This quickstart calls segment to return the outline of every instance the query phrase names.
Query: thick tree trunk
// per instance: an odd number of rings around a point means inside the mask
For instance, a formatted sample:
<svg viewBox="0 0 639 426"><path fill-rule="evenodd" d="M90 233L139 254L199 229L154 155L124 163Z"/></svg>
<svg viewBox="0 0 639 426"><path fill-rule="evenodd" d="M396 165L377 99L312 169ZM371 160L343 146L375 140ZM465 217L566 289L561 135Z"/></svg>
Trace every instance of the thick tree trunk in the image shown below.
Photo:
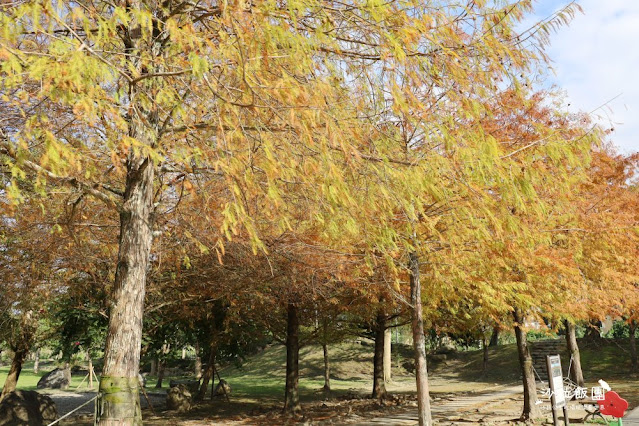
<svg viewBox="0 0 639 426"><path fill-rule="evenodd" d="M15 391L25 357L27 356L27 351L18 349L14 353L10 369L6 378L2 392L0 396L1 401L5 396L11 392Z"/></svg>
<svg viewBox="0 0 639 426"><path fill-rule="evenodd" d="M392 331L389 327L385 330L384 345L384 354L383 358L384 368L384 379L385 383L389 383L392 379Z"/></svg>
<svg viewBox="0 0 639 426"><path fill-rule="evenodd" d="M526 333L522 328L523 324L523 316L519 310L515 309L513 313L515 324L514 330L515 330L516 339L522 377L522 381L524 389L524 406L521 418L522 421L532 420L536 418L540 415L536 401L536 386L533 367L533 362L527 340Z"/></svg>
<svg viewBox="0 0 639 426"><path fill-rule="evenodd" d="M142 424L138 380L142 333L142 326L146 279L152 241L154 164L151 159L130 153L127 162L127 173L125 190L120 218L119 252L113 294L110 303L109 325L104 356L104 367L99 386L98 418L97 423L102 426L111 425L133 425ZM131 136L140 136L133 132Z"/></svg>
<svg viewBox="0 0 639 426"><path fill-rule="evenodd" d="M491 347L498 346L499 342L499 336L500 330L499 326L494 326L492 332L489 345Z"/></svg>
<svg viewBox="0 0 639 426"><path fill-rule="evenodd" d="M326 343L323 343L322 346L323 350L324 368L324 384L323 391L329 395L331 391L330 386L330 363L329 358L328 347Z"/></svg>
<svg viewBox="0 0 639 426"><path fill-rule="evenodd" d="M635 320L631 320L629 324L629 340L631 360L631 372L635 373L639 370L636 343L636 337L637 323Z"/></svg>
<svg viewBox="0 0 639 426"><path fill-rule="evenodd" d="M580 354L576 336L576 328L574 324L567 320L565 320L566 335L567 347L571 356L571 369L569 373L571 380L576 383L581 387L584 387L585 383L581 366Z"/></svg>
<svg viewBox="0 0 639 426"><path fill-rule="evenodd" d="M198 341L196 341L195 346L195 358L194 369L195 379L200 380L202 376L202 368L201 353L201 349Z"/></svg>
<svg viewBox="0 0 639 426"><path fill-rule="evenodd" d="M377 315L374 329L375 335L374 355L373 364L374 369L373 372L373 385L372 398L381 400L386 397L386 391L384 377L384 347L386 323L386 318L383 312L381 310Z"/></svg>
<svg viewBox="0 0 639 426"><path fill-rule="evenodd" d="M412 313L412 330L415 355L415 364L417 388L418 412L420 426L430 426L432 422L430 407L429 391L428 382L425 343L425 339L423 327L420 275L418 255L411 251L409 267L411 273L410 278Z"/></svg>
<svg viewBox="0 0 639 426"><path fill-rule="evenodd" d="M35 353L34 356L33 374L37 374L39 373L40 355L40 348L37 348Z"/></svg>
<svg viewBox="0 0 639 426"><path fill-rule="evenodd" d="M286 375L285 400L284 412L288 414L296 414L302 411L299 400L299 325L298 309L295 304L289 303L287 309L287 331L286 348L287 352Z"/></svg>

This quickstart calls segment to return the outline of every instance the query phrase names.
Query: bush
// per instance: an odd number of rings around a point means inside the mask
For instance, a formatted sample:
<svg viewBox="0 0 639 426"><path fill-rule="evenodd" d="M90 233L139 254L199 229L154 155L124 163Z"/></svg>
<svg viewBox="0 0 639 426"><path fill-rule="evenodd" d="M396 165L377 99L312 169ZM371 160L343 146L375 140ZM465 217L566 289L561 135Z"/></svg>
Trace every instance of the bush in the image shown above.
<svg viewBox="0 0 639 426"><path fill-rule="evenodd" d="M629 325L624 321L614 321L612 327L609 331L605 333L604 337L607 338L615 338L613 339L628 338L629 336Z"/></svg>

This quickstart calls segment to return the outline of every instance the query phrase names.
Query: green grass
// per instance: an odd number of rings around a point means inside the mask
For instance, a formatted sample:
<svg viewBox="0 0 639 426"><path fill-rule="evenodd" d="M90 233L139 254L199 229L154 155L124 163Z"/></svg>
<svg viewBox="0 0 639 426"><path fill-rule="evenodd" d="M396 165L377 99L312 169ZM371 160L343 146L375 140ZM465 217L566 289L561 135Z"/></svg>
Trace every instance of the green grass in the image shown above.
<svg viewBox="0 0 639 426"><path fill-rule="evenodd" d="M517 352L514 343L489 349L489 370L482 372L482 351L459 352L448 356L445 360L429 360L429 376L433 393L480 390L489 385L518 383L520 376ZM241 367L229 366L220 369L220 375L231 384L233 397L279 403L284 397L286 354L284 346L278 345L268 348L247 360ZM637 376L629 376L629 355L627 349L627 340L604 340L592 343L580 342L583 368L587 383L595 387L598 379L603 378L616 389L623 390L623 396L632 401L634 405L639 405L639 387L635 386ZM329 346L331 370L331 387L334 395L349 393L368 394L372 388L372 372L373 344L367 341L363 343L347 342ZM300 397L304 401L322 398L323 376L323 359L321 346L311 345L300 349ZM391 392L414 392L414 379L410 368L412 349L409 345L393 345L393 382L386 387ZM52 364L43 364L39 375L32 374L32 362L27 362L24 367L18 385L18 389L35 389L37 382L43 374L56 367ZM70 390L75 390L83 379L83 374L74 374ZM185 380L192 377L166 376L161 391L167 389L171 379ZM155 392L156 377L147 377L147 390ZM0 387L4 382L9 366L0 367ZM565 371L568 359L563 359ZM86 384L81 390L86 390Z"/></svg>
<svg viewBox="0 0 639 426"><path fill-rule="evenodd" d="M52 370L57 367L57 366L49 362L41 362L40 366L40 370L38 374L33 374L33 362L27 362L24 364L18 381L17 388L21 390L36 390L37 384L41 377ZM69 390L75 390L81 383L85 376L85 373L72 374L72 378ZM3 365L0 369L0 387L4 386L4 383L8 374L10 366L8 365ZM85 379L83 386L80 390L85 392L87 389L87 382ZM98 386L94 381L94 387Z"/></svg>

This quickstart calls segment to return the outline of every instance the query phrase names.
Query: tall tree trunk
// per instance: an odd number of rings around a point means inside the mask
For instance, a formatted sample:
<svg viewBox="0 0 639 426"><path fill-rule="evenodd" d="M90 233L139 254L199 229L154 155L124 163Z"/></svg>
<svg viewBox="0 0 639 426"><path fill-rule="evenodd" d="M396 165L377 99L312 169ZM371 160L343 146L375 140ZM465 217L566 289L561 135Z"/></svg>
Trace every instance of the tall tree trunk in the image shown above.
<svg viewBox="0 0 639 426"><path fill-rule="evenodd" d="M392 331L390 327L385 330L384 345L384 354L383 358L384 368L384 379L385 383L389 383L392 379Z"/></svg>
<svg viewBox="0 0 639 426"><path fill-rule="evenodd" d="M28 355L26 350L19 349L14 351L14 355L12 361L10 369L6 378L2 392L0 396L1 401L5 396L11 392L15 391L25 357Z"/></svg>
<svg viewBox="0 0 639 426"><path fill-rule="evenodd" d="M35 353L34 356L33 374L37 374L39 373L40 355L40 348L37 348Z"/></svg>
<svg viewBox="0 0 639 426"><path fill-rule="evenodd" d="M201 349L199 343L199 341L195 341L195 358L194 369L195 379L200 380L202 376L202 370Z"/></svg>
<svg viewBox="0 0 639 426"><path fill-rule="evenodd" d="M215 365L216 355L216 345L211 344L210 352L208 362L202 376L202 380L200 386L197 397L198 400L204 400L208 388L209 380L214 384ZM214 391L212 389L211 398L212 400L214 396Z"/></svg>
<svg viewBox="0 0 639 426"><path fill-rule="evenodd" d="M120 211L119 246L113 291L109 301L109 323L103 360L104 364L99 386L99 397L96 403L96 423L101 426L114 425L142 425L138 379L147 273L150 265L150 254L153 238L155 165L147 150L157 147L160 125L159 112L154 98L159 91L161 83L155 78L128 84L128 93L121 106L127 109L128 137L136 139L138 146L129 146L126 162L126 176ZM153 15L153 31L147 36L144 31L140 32L140 22L135 16L121 32L124 52L132 58L135 70L131 70L129 77L161 71L152 58L161 56L167 35L162 35L158 27L165 18L160 7L151 3L135 0L127 3L127 9ZM135 59L147 56L147 60Z"/></svg>
<svg viewBox="0 0 639 426"><path fill-rule="evenodd" d="M92 359L89 353L87 353L88 357L88 366L89 374L88 372L89 378L89 388L92 389L94 388L93 379L94 381L94 369Z"/></svg>
<svg viewBox="0 0 639 426"><path fill-rule="evenodd" d="M328 348L327 344L323 342L322 346L323 350L324 368L324 384L323 391L329 395L331 391L330 386L330 368Z"/></svg>
<svg viewBox="0 0 639 426"><path fill-rule="evenodd" d="M219 341L220 326L224 318L224 309L220 308L220 304L213 303L210 313L208 323L210 327L209 343L209 356L207 365L203 373L201 384L196 399L203 400L205 398L209 382L211 382L211 400L215 397L214 387L215 381L215 365L217 352L217 348Z"/></svg>
<svg viewBox="0 0 639 426"><path fill-rule="evenodd" d="M158 375L156 384L155 388L161 388L162 386L165 373L166 363L166 358L170 351L170 344L165 342L162 346L160 354L157 361Z"/></svg>
<svg viewBox="0 0 639 426"><path fill-rule="evenodd" d="M500 330L499 326L495 325L493 328L490 340L489 346L491 347L498 346L499 342L499 336Z"/></svg>
<svg viewBox="0 0 639 426"><path fill-rule="evenodd" d="M636 337L637 323L634 319L629 322L629 340L631 360L631 370L634 374L639 370L636 343Z"/></svg>
<svg viewBox="0 0 639 426"><path fill-rule="evenodd" d="M374 329L375 335L374 355L373 364L374 368L373 373L373 385L372 398L381 399L385 398L387 394L386 391L384 377L384 347L386 323L386 318L382 310L380 310L377 315Z"/></svg>
<svg viewBox="0 0 639 426"><path fill-rule="evenodd" d="M157 357L153 359L152 358L151 363L150 371L149 375L152 376L156 376L157 374L158 364L159 362Z"/></svg>
<svg viewBox="0 0 639 426"><path fill-rule="evenodd" d="M582 388L585 384L581 364L580 353L576 337L576 325L566 319L565 322L567 347L571 356L571 369L569 373L571 380L576 383Z"/></svg>
<svg viewBox="0 0 639 426"><path fill-rule="evenodd" d="M483 353L483 367L482 371L485 373L488 369L489 353L489 344L485 338L482 339Z"/></svg>
<svg viewBox="0 0 639 426"><path fill-rule="evenodd" d="M523 324L523 316L519 309L514 309L513 314L515 325L514 327L516 338L520 365L524 390L524 406L521 418L522 421L531 420L537 418L540 414L536 402L536 386L533 367L533 362L527 340L526 334L522 328Z"/></svg>
<svg viewBox="0 0 639 426"><path fill-rule="evenodd" d="M158 372L157 381L155 387L156 388L161 388L162 386L165 373L166 360L164 358L160 358L158 361Z"/></svg>
<svg viewBox="0 0 639 426"><path fill-rule="evenodd" d="M287 332L286 347L287 353L285 399L284 412L288 414L296 414L302 411L299 400L299 325L298 309L295 304L289 303L287 309Z"/></svg>
<svg viewBox="0 0 639 426"><path fill-rule="evenodd" d="M127 176L122 209L120 213L120 227L118 261L115 277L115 283L110 303L109 325L104 356L104 366L99 387L98 419L97 423L102 426L113 425L133 425L142 424L138 380L146 278L152 241L154 164L151 159L130 153L127 162ZM132 132L133 137L140 136Z"/></svg>
<svg viewBox="0 0 639 426"><path fill-rule="evenodd" d="M419 258L415 252L411 252L409 256L410 281L411 293L412 315L412 330L415 355L415 364L417 388L418 412L420 426L430 426L432 423L429 394L425 344L425 339L423 327Z"/></svg>

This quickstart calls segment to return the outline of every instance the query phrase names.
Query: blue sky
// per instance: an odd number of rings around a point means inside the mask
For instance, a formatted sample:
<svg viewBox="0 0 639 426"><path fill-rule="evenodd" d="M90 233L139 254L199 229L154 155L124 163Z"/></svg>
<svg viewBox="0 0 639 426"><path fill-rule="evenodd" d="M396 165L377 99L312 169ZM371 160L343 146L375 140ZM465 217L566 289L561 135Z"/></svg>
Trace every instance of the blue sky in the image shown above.
<svg viewBox="0 0 639 426"><path fill-rule="evenodd" d="M564 27L551 36L551 44L547 51L553 62L554 75L549 79L566 91L572 109L591 112L601 124L607 128L614 128L610 138L622 153L639 152L639 0L581 0L577 2L582 8L585 14L578 14L568 27ZM544 18L570 2L561 0L537 0L536 5L536 16L526 20L527 23Z"/></svg>

